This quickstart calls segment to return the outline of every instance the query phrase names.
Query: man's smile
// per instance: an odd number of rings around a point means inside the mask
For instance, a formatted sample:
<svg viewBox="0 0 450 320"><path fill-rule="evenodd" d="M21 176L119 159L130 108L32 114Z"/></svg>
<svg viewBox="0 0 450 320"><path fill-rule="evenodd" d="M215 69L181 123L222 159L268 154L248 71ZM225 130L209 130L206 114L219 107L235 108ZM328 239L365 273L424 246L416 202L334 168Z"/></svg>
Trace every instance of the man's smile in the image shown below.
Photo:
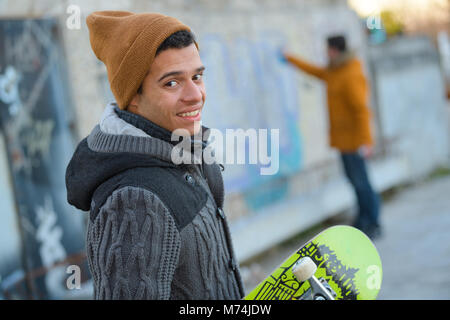
<svg viewBox="0 0 450 320"><path fill-rule="evenodd" d="M186 120L195 121L200 121L201 117L201 108L195 110L187 112L177 113L177 117L178 116Z"/></svg>

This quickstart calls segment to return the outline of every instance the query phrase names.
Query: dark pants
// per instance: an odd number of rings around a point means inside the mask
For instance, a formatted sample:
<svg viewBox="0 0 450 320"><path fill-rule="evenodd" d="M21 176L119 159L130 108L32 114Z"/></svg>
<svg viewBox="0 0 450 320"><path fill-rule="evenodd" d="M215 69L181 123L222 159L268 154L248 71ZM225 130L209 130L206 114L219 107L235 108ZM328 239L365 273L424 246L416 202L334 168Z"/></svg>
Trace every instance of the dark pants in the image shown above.
<svg viewBox="0 0 450 320"><path fill-rule="evenodd" d="M374 191L370 183L366 168L365 160L359 153L355 152L356 153L341 153L341 157L345 173L355 192L358 205L358 215L354 224L357 228L364 229L371 228L379 225L379 214L380 200L378 195Z"/></svg>

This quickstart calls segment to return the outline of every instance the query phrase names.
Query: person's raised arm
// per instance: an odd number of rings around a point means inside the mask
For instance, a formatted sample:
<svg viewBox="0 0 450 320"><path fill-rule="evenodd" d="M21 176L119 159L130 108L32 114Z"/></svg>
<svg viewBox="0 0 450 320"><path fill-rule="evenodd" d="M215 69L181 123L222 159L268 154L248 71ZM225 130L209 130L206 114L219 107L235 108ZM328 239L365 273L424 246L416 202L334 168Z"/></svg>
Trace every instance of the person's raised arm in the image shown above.
<svg viewBox="0 0 450 320"><path fill-rule="evenodd" d="M327 69L319 67L309 63L291 54L287 53L283 53L285 59L290 63L297 67L298 68L311 75L323 80L326 80Z"/></svg>

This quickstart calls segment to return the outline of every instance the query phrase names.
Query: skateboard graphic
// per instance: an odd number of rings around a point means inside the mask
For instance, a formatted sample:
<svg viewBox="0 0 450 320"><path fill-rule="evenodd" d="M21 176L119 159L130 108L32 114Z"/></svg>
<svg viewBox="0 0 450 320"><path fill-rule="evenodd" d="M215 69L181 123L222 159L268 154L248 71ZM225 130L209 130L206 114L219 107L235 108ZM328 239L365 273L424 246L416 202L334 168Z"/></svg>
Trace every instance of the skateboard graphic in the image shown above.
<svg viewBox="0 0 450 320"><path fill-rule="evenodd" d="M243 299L250 300L372 300L376 298L380 289L382 278L382 269L381 260L376 248L368 237L364 233L353 227L340 225L331 227L321 232L303 246L287 259Z"/></svg>

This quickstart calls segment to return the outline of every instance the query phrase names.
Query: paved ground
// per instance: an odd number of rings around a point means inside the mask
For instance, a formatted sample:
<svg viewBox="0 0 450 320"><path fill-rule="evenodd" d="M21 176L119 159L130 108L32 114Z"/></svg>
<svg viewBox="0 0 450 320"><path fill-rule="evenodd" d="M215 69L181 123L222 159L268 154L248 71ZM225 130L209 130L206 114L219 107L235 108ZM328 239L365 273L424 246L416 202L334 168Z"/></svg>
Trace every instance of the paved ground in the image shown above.
<svg viewBox="0 0 450 320"><path fill-rule="evenodd" d="M379 299L450 299L450 177L445 177L415 186L400 193L385 205L384 212L385 236L376 242L383 264L384 277Z"/></svg>
<svg viewBox="0 0 450 320"><path fill-rule="evenodd" d="M382 221L384 228L384 236L375 242L380 254L383 264L383 281L379 299L450 299L450 175L427 180L411 186L401 188L384 199L382 211ZM347 213L324 223L313 230L309 231L286 243L270 250L260 257L242 266L242 270L247 290L251 289L301 244L309 239L313 235L332 224L340 224L348 222L352 215Z"/></svg>

